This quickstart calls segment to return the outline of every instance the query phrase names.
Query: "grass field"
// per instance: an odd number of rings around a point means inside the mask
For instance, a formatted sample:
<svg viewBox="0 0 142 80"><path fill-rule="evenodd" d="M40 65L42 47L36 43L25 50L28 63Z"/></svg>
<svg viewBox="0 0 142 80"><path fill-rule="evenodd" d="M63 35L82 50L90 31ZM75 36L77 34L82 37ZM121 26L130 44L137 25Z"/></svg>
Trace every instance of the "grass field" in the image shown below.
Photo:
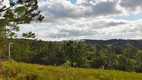
<svg viewBox="0 0 142 80"><path fill-rule="evenodd" d="M142 80L142 74L133 72L126 72L110 70L96 69L91 69L75 68L71 68L63 66L56 67L54 66L48 66L33 64L21 63L13 61L6 61L2 63L3 65L3 69L1 69L1 73L0 80ZM3 70L3 74L2 72Z"/></svg>

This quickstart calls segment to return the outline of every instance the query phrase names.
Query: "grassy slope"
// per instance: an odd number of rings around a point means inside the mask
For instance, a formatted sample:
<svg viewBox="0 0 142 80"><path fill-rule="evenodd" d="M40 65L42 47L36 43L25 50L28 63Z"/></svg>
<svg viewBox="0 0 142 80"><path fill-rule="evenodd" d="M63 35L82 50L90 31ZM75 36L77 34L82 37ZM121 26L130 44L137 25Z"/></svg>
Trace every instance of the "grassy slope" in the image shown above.
<svg viewBox="0 0 142 80"><path fill-rule="evenodd" d="M121 71L107 70L98 69L100 70L93 69L89 69L75 68L67 68L67 69L64 67L46 66L33 64L19 63L12 61L13 62L7 61L5 62L3 62L4 72L5 70L5 75L8 75L8 80L30 80L30 79L22 79L26 76L24 75L30 75L28 76L32 77L30 76L35 77L36 75L37 79L38 80L142 80L142 74L135 73L123 72ZM32 78L31 80L34 80Z"/></svg>

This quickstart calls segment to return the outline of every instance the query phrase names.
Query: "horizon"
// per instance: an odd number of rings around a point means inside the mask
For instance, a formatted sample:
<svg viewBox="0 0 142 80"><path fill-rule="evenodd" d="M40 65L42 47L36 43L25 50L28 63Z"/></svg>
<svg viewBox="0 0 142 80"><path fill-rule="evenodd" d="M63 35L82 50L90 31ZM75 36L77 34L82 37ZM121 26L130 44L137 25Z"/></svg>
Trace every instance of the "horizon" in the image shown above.
<svg viewBox="0 0 142 80"><path fill-rule="evenodd" d="M137 41L142 41L142 39L75 39L61 40L45 40L34 38L12 38L14 39L25 40L23 39L28 40L36 40L41 41L39 40L47 42L45 41L51 41L55 42L53 41L57 42L60 41L58 42L63 41L73 41L80 40L78 41L85 40L98 41L105 41L118 40L123 40L128 41L126 40Z"/></svg>

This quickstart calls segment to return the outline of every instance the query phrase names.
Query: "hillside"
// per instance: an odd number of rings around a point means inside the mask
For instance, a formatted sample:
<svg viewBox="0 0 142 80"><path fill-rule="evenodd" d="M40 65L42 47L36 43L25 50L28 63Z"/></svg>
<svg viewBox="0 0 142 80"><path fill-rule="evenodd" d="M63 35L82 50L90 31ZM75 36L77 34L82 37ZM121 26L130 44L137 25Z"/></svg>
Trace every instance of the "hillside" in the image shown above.
<svg viewBox="0 0 142 80"><path fill-rule="evenodd" d="M56 67L54 66L48 66L32 64L22 63L17 62L13 61L7 61L3 62L4 71L5 73L5 77L1 77L1 79L2 80L2 78L8 78L3 80L142 80L142 74L131 72L132 73L127 72L117 71L112 70L108 70L98 69L99 70L94 69L90 69L76 68L71 68L63 66Z"/></svg>
<svg viewBox="0 0 142 80"><path fill-rule="evenodd" d="M129 71L142 72L142 54L138 54L138 53L142 53L142 51L137 49L137 48L129 43L122 43L123 41L116 45L116 43L114 46L110 46L117 41L110 40L109 42L109 40L103 43L103 41L93 41L97 43L90 43L86 41L77 41L79 40L74 41L70 40L71 41L59 41L61 42L53 41L48 41L34 40L18 39L14 39L16 40L11 40L9 41L13 43L11 46L11 58L19 62L24 62L37 64L50 65L54 65L59 66L63 64L67 61L71 62L71 66L73 67L86 68L94 68L98 69L99 68L104 67L104 69L113 69L118 70ZM8 56L7 53L8 53L6 49L5 54L3 54L3 56L6 60ZM121 43L123 45L118 45ZM138 44L138 42L136 41L137 43L135 44ZM128 42L126 41L125 41L123 42Z"/></svg>
<svg viewBox="0 0 142 80"><path fill-rule="evenodd" d="M118 39L104 40L94 40L88 39L84 39L83 41L88 44L91 44L104 45L102 46L107 45L119 46L123 46L127 44L130 44L136 47L137 49L142 50L142 40L130 40Z"/></svg>
<svg viewBox="0 0 142 80"><path fill-rule="evenodd" d="M93 40L89 39L82 39L84 40L80 40L87 44L89 44L93 45L93 44L105 46L108 45L119 46L123 46L127 44L130 44L137 48L137 49L142 50L142 40L133 40L127 39L129 40L121 39L117 39L103 40L95 40L91 39ZM39 40L38 43L40 44L44 43L44 44L52 42L56 43L54 42L59 42L57 41L45 41ZM22 43L26 40L24 39L13 39L15 40L11 40L9 41L14 41L20 43ZM25 41L35 42L38 40L27 40ZM60 42L65 42L63 41L62 41Z"/></svg>

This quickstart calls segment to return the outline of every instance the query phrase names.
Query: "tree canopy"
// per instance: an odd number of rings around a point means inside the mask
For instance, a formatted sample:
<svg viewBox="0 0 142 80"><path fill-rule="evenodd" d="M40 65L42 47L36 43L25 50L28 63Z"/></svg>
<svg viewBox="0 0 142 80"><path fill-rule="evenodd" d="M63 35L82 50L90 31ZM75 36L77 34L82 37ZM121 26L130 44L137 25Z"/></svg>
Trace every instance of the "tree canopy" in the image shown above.
<svg viewBox="0 0 142 80"><path fill-rule="evenodd" d="M34 21L39 22L41 22L43 20L44 16L42 16L40 10L38 8L38 1L36 0L9 0L8 2L10 3L4 4L5 3L3 2L8 0L0 0L0 45L3 46L5 45L2 45L7 43L5 43L7 38L9 37L16 36L15 32L19 31L20 30L18 24L28 24ZM26 37L34 37L34 34L31 32L27 33L24 33L23 36Z"/></svg>
<svg viewBox="0 0 142 80"><path fill-rule="evenodd" d="M41 15L40 13L41 13L39 9L38 8L38 4L37 0L15 0L17 1L13 0L9 0L9 4L5 5L7 4L3 4L4 0L1 0L0 3L0 20L1 26L7 26L9 27L5 28L7 32L10 36L14 35L14 31L19 31L19 27L18 24L26 24L31 22L34 21L38 22L43 20L44 16Z"/></svg>

